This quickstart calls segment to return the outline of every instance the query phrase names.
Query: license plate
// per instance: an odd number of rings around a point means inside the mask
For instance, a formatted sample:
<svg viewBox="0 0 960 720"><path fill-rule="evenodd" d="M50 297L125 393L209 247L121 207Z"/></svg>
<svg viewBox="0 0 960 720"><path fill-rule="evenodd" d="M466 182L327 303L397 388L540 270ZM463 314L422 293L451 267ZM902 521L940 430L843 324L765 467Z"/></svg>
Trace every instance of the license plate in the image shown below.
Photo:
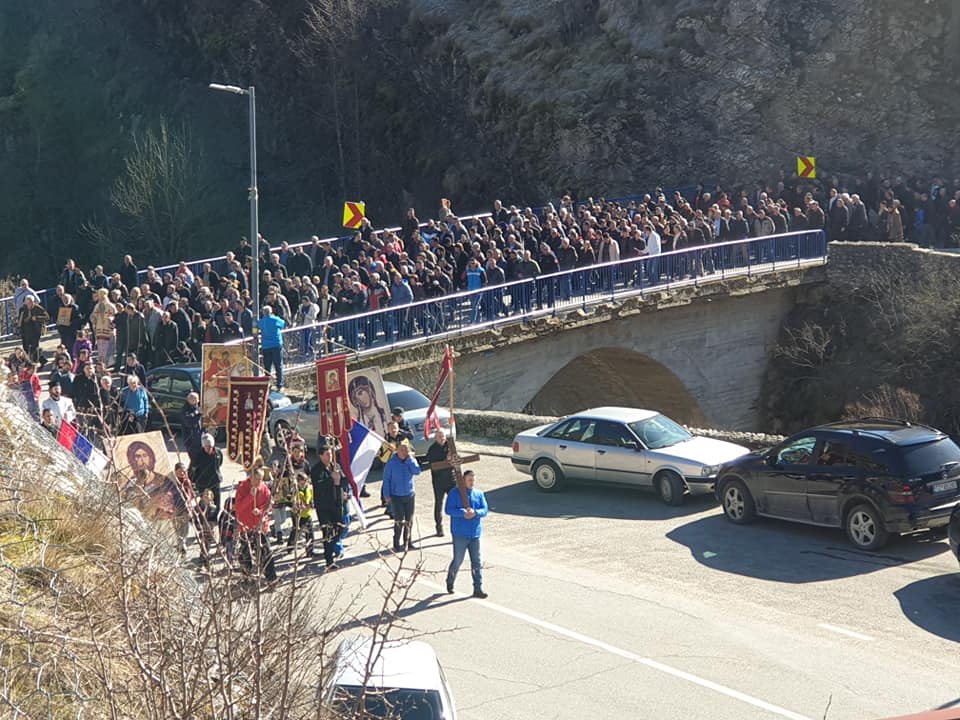
<svg viewBox="0 0 960 720"><path fill-rule="evenodd" d="M958 489L958 481L955 479L933 483L930 487L931 493L941 493L949 491L954 491Z"/></svg>

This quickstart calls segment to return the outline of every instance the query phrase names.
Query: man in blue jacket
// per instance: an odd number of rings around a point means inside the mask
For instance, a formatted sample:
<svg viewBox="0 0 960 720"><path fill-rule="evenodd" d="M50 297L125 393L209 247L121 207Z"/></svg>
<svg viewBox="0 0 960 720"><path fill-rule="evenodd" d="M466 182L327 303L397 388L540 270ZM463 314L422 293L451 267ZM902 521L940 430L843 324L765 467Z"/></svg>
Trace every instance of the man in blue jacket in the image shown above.
<svg viewBox="0 0 960 720"><path fill-rule="evenodd" d="M411 526L414 512L415 488L414 477L420 474L421 469L415 458L410 455L409 441L403 440L397 447L396 451L386 463L383 474L383 489L384 499L394 518L393 550L400 553L404 546L409 550L417 549L410 538ZM403 533L403 546L399 543Z"/></svg>
<svg viewBox="0 0 960 720"><path fill-rule="evenodd" d="M482 590L482 571L480 546L481 520L489 511L484 492L474 488L475 475L471 469L463 472L463 479L468 503L465 508L460 492L451 489L446 501L445 511L451 518L451 531L453 542L453 558L447 573L446 588L448 593L453 593L456 576L467 552L470 556L473 585L473 597L483 599L489 596Z"/></svg>
<svg viewBox="0 0 960 720"><path fill-rule="evenodd" d="M272 368L276 367L277 383L277 390L281 391L283 387L283 365L281 332L286 326L285 319L275 316L271 306L267 305L262 308L262 316L258 324L261 335L261 350L263 358L263 365L267 375L269 376Z"/></svg>
<svg viewBox="0 0 960 720"><path fill-rule="evenodd" d="M141 433L145 431L149 414L149 399L146 391L135 374L129 374L127 378L127 387L121 392L120 402L124 415L123 428L121 434L130 434Z"/></svg>

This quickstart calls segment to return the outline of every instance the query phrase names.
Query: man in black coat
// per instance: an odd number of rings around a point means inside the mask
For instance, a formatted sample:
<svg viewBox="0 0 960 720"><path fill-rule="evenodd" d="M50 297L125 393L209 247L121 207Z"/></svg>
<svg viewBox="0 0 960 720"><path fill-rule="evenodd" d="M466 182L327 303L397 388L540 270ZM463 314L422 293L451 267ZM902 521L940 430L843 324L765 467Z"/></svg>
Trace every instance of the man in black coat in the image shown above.
<svg viewBox="0 0 960 720"><path fill-rule="evenodd" d="M297 246L294 250L293 254L289 256L286 263L288 272L291 277L297 277L312 276L313 264L309 256L305 252L303 246Z"/></svg>
<svg viewBox="0 0 960 720"><path fill-rule="evenodd" d="M155 353L155 364L160 365L171 364L176 362L177 347L180 339L178 326L172 321L170 313L165 311L161 316L161 321L157 331Z"/></svg>
<svg viewBox="0 0 960 720"><path fill-rule="evenodd" d="M204 433L201 437L201 450L191 457L189 476L193 481L196 495L201 496L206 489L212 489L217 507L222 507L220 495L223 480L221 468L223 461L223 454L215 445L214 437L208 433Z"/></svg>
<svg viewBox="0 0 960 720"><path fill-rule="evenodd" d="M318 461L312 468L310 474L314 495L314 504L323 539L324 559L327 568L333 568L337 542L343 527L345 494L342 482L343 474L334 456L333 448L327 445L321 445L318 449Z"/></svg>
<svg viewBox="0 0 960 720"><path fill-rule="evenodd" d="M201 444L202 428L202 414L199 404L199 395L195 392L189 392L180 414L180 425L182 435L188 454L191 458L202 450Z"/></svg>
<svg viewBox="0 0 960 720"><path fill-rule="evenodd" d="M43 307L35 302L33 297L27 296L19 312L19 325L22 345L30 360L35 362L39 362L39 347L40 341L46 329L46 324L49 319L49 315Z"/></svg>
<svg viewBox="0 0 960 720"><path fill-rule="evenodd" d="M434 497L434 517L436 529L436 535L440 537L444 536L442 517L442 513L447 493L454 489L456 485L454 478L453 468L448 465L441 468L435 468L433 464L446 463L449 452L448 444L445 432L441 429L437 429L434 436L434 441L427 450L426 460L430 467Z"/></svg>
<svg viewBox="0 0 960 720"><path fill-rule="evenodd" d="M865 240L869 239L869 222L865 205L857 194L851 195L850 217L847 236L850 240L857 241Z"/></svg>

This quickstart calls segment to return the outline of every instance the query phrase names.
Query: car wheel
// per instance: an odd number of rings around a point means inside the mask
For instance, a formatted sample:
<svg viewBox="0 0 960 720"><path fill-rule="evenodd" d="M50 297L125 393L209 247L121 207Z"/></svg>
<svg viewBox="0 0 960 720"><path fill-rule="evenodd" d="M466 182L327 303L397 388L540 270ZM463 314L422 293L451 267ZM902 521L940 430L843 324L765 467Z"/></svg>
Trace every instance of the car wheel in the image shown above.
<svg viewBox="0 0 960 720"><path fill-rule="evenodd" d="M685 486L683 480L674 471L663 471L655 476L655 486L660 499L666 504L670 506L681 506L684 500Z"/></svg>
<svg viewBox="0 0 960 720"><path fill-rule="evenodd" d="M861 550L875 550L886 544L889 534L883 525L881 517L874 507L865 503L853 507L847 515L845 521L845 530L850 541Z"/></svg>
<svg viewBox="0 0 960 720"><path fill-rule="evenodd" d="M738 480L731 480L723 484L721 496L722 508L727 519L736 524L745 524L750 522L755 518L756 512L755 504L751 494L742 481Z"/></svg>
<svg viewBox="0 0 960 720"><path fill-rule="evenodd" d="M275 426L274 431L274 439L277 445L284 447L287 445L287 440L292 436L292 431L287 421L279 420Z"/></svg>
<svg viewBox="0 0 960 720"><path fill-rule="evenodd" d="M537 486L541 491L548 492L554 492L559 488L563 481L563 473L552 461L546 460L540 460L535 463L532 469L533 478Z"/></svg>

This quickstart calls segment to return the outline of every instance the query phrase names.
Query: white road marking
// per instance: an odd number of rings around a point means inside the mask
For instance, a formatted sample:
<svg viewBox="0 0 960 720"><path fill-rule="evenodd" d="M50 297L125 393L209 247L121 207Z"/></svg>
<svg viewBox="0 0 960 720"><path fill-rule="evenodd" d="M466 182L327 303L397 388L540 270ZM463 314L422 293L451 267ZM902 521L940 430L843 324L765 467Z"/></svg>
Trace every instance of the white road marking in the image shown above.
<svg viewBox="0 0 960 720"><path fill-rule="evenodd" d="M657 661L617 647L560 626L485 600L474 600L474 602L489 609L541 628L556 634L582 643L675 677L711 690L774 714L793 720L813 720L808 717L794 712L707 679L692 674ZM419 583L441 591L446 590L439 585L418 577Z"/></svg>
<svg viewBox="0 0 960 720"><path fill-rule="evenodd" d="M873 637L827 623L821 623L817 626L821 628L857 639L867 641L874 641Z"/></svg>

